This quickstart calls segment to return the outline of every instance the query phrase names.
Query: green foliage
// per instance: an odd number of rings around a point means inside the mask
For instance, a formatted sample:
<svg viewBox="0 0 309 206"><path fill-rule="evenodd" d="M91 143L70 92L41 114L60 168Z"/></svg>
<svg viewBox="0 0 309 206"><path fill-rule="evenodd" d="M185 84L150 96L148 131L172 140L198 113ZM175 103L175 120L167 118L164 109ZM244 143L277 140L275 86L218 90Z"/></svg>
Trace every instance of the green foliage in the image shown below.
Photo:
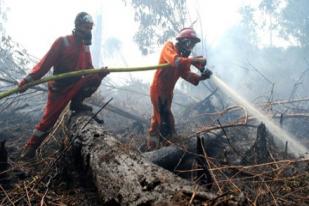
<svg viewBox="0 0 309 206"><path fill-rule="evenodd" d="M254 15L255 9L247 5L246 5L240 8L240 14L242 15L242 19L240 24L236 27L238 27L237 29L244 35L241 35L242 41L245 41L246 43L250 43L254 45L258 44L257 43L257 27L258 25L254 18Z"/></svg>
<svg viewBox="0 0 309 206"><path fill-rule="evenodd" d="M7 20L7 10L8 10L7 8L4 0L0 0L0 36L2 36L5 32L5 28L4 30L5 25L4 24Z"/></svg>
<svg viewBox="0 0 309 206"><path fill-rule="evenodd" d="M259 9L265 12L265 13L272 14L276 11L279 6L281 2L280 0L262 0L260 4L259 5Z"/></svg>
<svg viewBox="0 0 309 206"><path fill-rule="evenodd" d="M21 48L18 44L13 41L10 36L3 35L0 40L0 77L8 80L12 80L14 81L18 79L19 79L26 74L25 69L28 68L31 60L26 50Z"/></svg>
<svg viewBox="0 0 309 206"><path fill-rule="evenodd" d="M129 2L135 11L135 21L139 23L139 27L137 32L134 37L134 39L137 43L141 52L145 55L153 51L154 45L159 44L159 45L163 44L166 40L170 38L175 37L178 31L184 27L186 23L186 14L187 16L186 0L158 0L154 1L148 0L124 0L125 3Z"/></svg>
<svg viewBox="0 0 309 206"><path fill-rule="evenodd" d="M304 48L307 48L309 45L309 14L308 10L309 6L309 1L305 0L261 0L256 9L251 6L243 6L240 12L243 16L243 20L242 22L247 28L248 33L250 37L254 42L254 35L258 30L260 28L269 30L270 34L271 42L272 40L272 33L276 33L277 37L282 38L288 41L292 40L297 42L297 46Z"/></svg>
<svg viewBox="0 0 309 206"><path fill-rule="evenodd" d="M8 9L4 0L0 0L0 77L9 80L14 81L19 79L26 74L25 70L29 67L29 64L33 61L30 56L25 49L24 49L17 43L8 35L6 33L5 24L7 20L7 13Z"/></svg>
<svg viewBox="0 0 309 206"><path fill-rule="evenodd" d="M287 39L291 37L295 38L299 44L299 46L305 48L309 47L309 14L308 10L309 6L309 1L307 0L287 0L287 4L286 6L281 13L281 15L279 21L282 26L282 32L283 36Z"/></svg>

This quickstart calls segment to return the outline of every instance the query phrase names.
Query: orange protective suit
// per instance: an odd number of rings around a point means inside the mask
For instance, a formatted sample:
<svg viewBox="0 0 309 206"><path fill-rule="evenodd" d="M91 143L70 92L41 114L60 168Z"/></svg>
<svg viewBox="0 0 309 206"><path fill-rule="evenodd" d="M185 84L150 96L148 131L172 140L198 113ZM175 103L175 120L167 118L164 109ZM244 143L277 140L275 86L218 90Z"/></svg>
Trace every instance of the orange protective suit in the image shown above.
<svg viewBox="0 0 309 206"><path fill-rule="evenodd" d="M156 72L152 83L150 89L150 93L151 101L153 105L153 111L149 133L152 136L160 135L162 123L169 125L168 126L168 135L172 135L176 132L175 127L174 118L171 110L171 106L173 97L173 91L177 80L181 77L187 81L197 86L200 80L200 76L190 71L191 62L191 58L181 57L179 52L175 45L171 42L167 42L164 46L160 56L159 64L163 64L168 63L172 66L165 68L161 69L159 68Z"/></svg>
<svg viewBox="0 0 309 206"><path fill-rule="evenodd" d="M59 116L68 103L72 100L72 101L76 100L80 101L94 93L99 86L103 76L97 75L90 75L92 76L80 77L74 77L53 81L48 83L48 97L43 116L40 121L35 127L32 137L28 140L27 145L34 145L38 146L45 138L57 120ZM47 73L53 67L53 74L58 74L80 70L93 68L89 47L82 44L82 42L78 41L74 35L70 35L58 38L54 43L48 52L40 62L34 67L29 75L34 80L39 79Z"/></svg>

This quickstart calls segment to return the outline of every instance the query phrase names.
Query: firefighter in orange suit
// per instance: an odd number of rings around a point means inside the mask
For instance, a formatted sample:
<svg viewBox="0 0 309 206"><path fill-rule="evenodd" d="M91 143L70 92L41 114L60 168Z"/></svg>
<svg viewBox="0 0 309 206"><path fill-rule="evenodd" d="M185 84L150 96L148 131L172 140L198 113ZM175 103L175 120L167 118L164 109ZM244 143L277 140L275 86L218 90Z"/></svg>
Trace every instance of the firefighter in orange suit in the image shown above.
<svg viewBox="0 0 309 206"><path fill-rule="evenodd" d="M200 69L204 68L207 62L205 58L201 57L189 57L193 48L200 40L197 36L195 31L191 28L185 28L180 31L176 38L176 43L170 42L171 41L166 42L160 56L159 64L169 63L171 66L167 68L158 69L155 74L150 89L150 93L153 110L147 143L148 149L154 149L158 147L160 141L165 138L169 138L176 134L175 127L174 118L171 110L171 106L173 97L173 91L177 80L181 77L187 81L194 85L198 85L201 80L207 79L211 76L212 72L207 69L201 75L191 72L190 68L191 64Z"/></svg>
<svg viewBox="0 0 309 206"><path fill-rule="evenodd" d="M109 73L106 68L106 71L96 75L92 75L81 77L74 77L53 81L48 83L48 97L43 116L38 124L36 125L32 135L26 144L20 158L27 160L34 157L37 149L49 133L63 110L71 100L70 109L75 112L82 111L91 111L93 108L81 103L84 99L91 96L96 91L100 84L102 79ZM32 81L40 79L42 77L53 67L53 74L58 74L80 70L93 68L89 47L91 44L93 21L92 17L87 12L80 12L75 19L75 28L71 34L57 39L53 44L47 53L25 78L22 79L19 84L19 89L22 93L25 90L24 85Z"/></svg>

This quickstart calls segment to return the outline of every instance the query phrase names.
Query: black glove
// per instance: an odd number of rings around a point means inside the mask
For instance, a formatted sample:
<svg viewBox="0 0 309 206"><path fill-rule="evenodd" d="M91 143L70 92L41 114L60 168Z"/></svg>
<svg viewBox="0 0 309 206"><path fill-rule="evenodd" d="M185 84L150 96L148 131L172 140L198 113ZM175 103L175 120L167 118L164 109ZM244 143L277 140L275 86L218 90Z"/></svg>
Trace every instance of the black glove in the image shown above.
<svg viewBox="0 0 309 206"><path fill-rule="evenodd" d="M205 80L210 78L212 74L212 71L208 69L205 69L202 73L200 78L201 80Z"/></svg>

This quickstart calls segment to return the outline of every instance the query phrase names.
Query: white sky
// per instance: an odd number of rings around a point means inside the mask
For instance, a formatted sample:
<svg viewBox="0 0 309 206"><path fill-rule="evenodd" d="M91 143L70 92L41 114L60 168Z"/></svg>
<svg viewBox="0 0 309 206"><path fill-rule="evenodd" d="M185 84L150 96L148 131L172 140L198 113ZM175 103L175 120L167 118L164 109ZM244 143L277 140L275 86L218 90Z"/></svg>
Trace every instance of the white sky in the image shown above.
<svg viewBox="0 0 309 206"><path fill-rule="evenodd" d="M129 7L125 7L121 0L104 1L94 0L7 0L6 3L10 8L8 15L7 31L10 36L28 50L29 53L39 58L43 56L57 37L70 34L74 26L73 22L77 13L81 11L86 11L94 16L99 12L103 12L103 40L112 37L118 38L122 43L122 53L125 57L130 67L136 66L157 64L159 54L157 53L147 57L141 56L137 47L132 40L132 38L137 27L133 20L133 10ZM203 22L199 22L194 26L200 34L205 36L209 44L215 44L222 34L240 19L238 12L239 7L241 4L242 0L188 0L188 4L190 11L190 16L193 22L199 14ZM111 67L124 66L120 59L110 59L103 56L104 65ZM147 81L150 81L152 77L152 71L145 74L137 74L136 76L142 78ZM200 25L204 26L201 34ZM122 75L124 79L127 77Z"/></svg>

